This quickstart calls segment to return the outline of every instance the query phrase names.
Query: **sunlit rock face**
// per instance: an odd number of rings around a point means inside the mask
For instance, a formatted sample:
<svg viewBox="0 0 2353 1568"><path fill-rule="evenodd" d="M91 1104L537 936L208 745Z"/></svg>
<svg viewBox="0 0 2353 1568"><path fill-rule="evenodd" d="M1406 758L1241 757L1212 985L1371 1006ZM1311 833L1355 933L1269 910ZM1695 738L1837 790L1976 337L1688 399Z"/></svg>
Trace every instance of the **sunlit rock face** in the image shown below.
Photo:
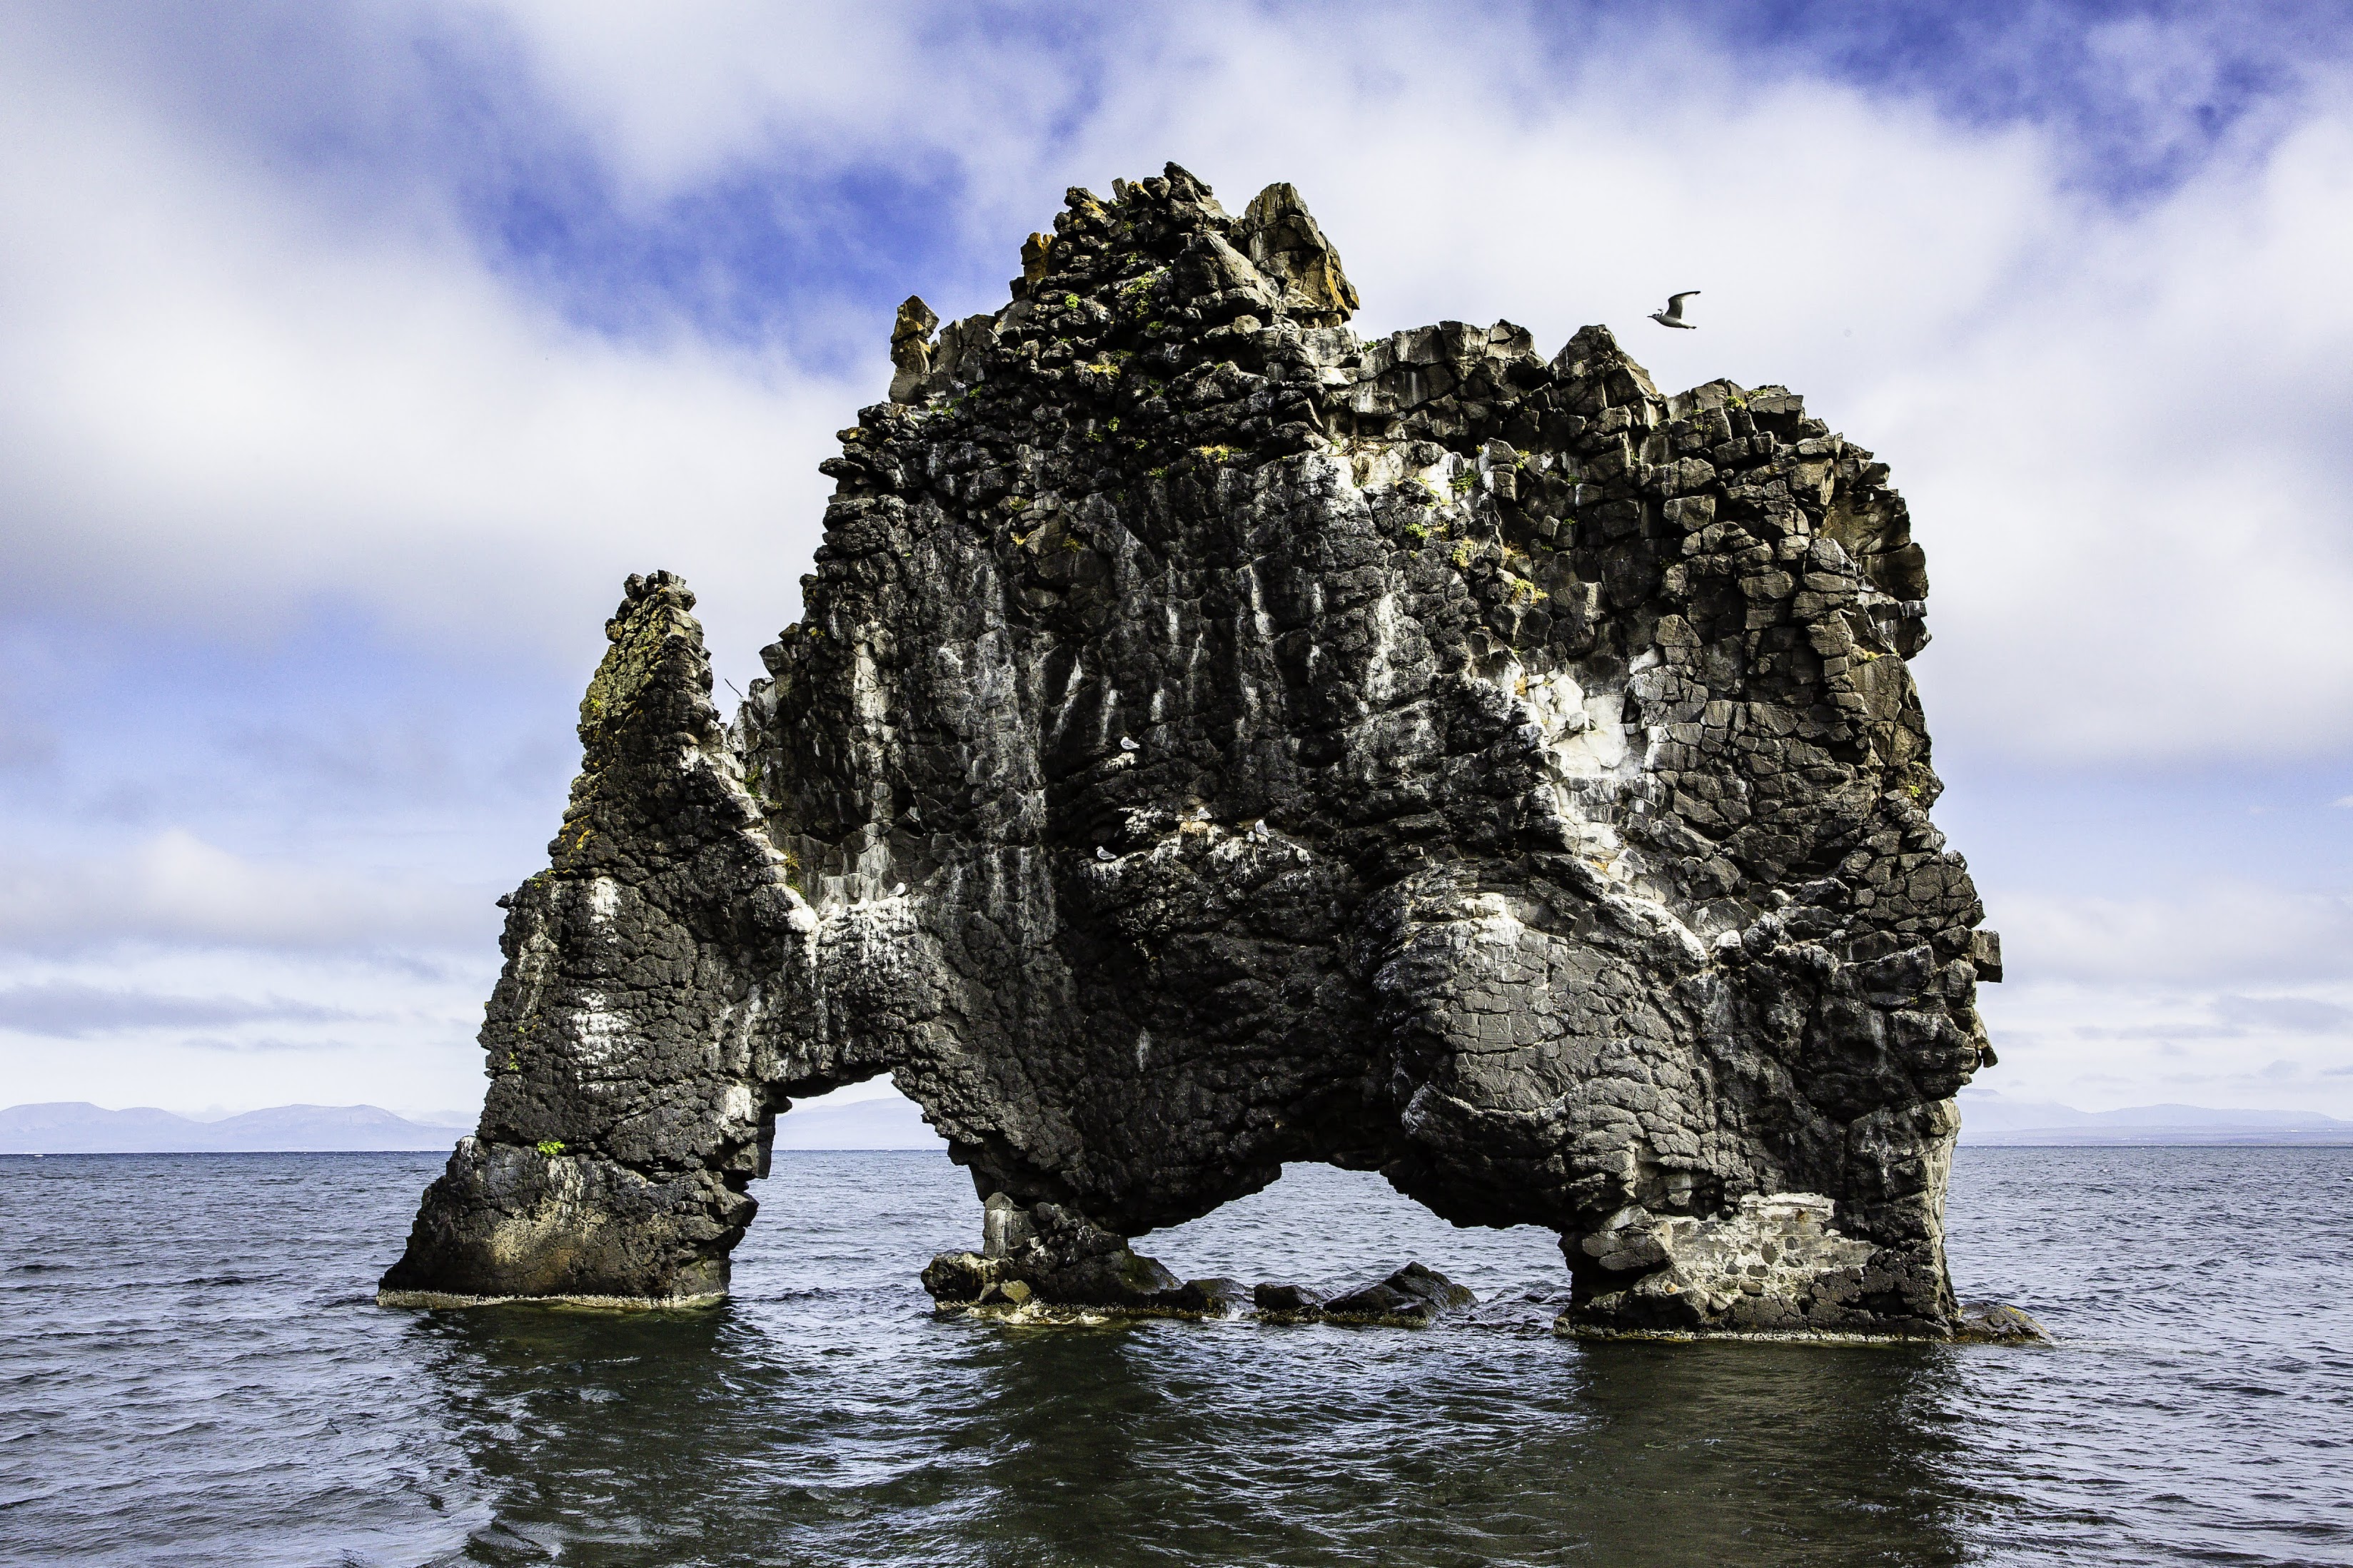
<svg viewBox="0 0 2353 1568"><path fill-rule="evenodd" d="M1581 1328L1946 1333L1956 1320L1940 1235L1955 1092L1988 1053L1973 993L1999 962L1967 870L1927 816L1939 788L1907 659L1926 643L1924 562L1883 466L1808 416L1788 392L1715 383L1668 397L1596 326L1546 360L1520 328L1452 323L1360 342L1341 259L1288 185L1232 216L1175 166L1103 199L1075 190L1001 311L945 325L912 300L895 332L893 395L846 431L804 618L762 653L769 673L724 727L682 584L634 578L581 715L586 763L549 868L514 895L484 1039L492 1084L481 1127L431 1190L387 1300L533 1295L687 1300L721 1292L775 1117L792 1099L889 1071L945 1137L983 1193L1019 1209L1034 1291L1136 1305L1168 1283L1126 1240L1267 1186L1289 1160L1368 1168L1459 1224L1547 1226L1562 1234Z"/></svg>

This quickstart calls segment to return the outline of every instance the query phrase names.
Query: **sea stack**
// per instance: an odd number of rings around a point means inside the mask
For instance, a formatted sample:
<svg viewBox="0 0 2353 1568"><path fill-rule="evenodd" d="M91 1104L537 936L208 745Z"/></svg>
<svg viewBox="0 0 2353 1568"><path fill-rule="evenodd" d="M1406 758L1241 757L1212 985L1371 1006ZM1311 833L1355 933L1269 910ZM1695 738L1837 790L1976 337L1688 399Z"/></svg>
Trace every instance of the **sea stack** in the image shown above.
<svg viewBox="0 0 2353 1568"><path fill-rule="evenodd" d="M887 1072L923 1110L987 1200L989 1234L927 1274L944 1296L1019 1283L1014 1300L1149 1310L1183 1288L1130 1241L1265 1187L1293 1160L1368 1170L1457 1224L1546 1226L1563 1237L1573 1332L1966 1332L1947 1274L1941 1220L1957 1089L1989 1054L1974 993L2000 965L1966 866L1929 820L1940 786L1908 661L1926 643L1925 562L1885 467L1812 418L1786 389L1714 383L1666 396L1599 325L1546 358L1520 327L1449 322L1362 342L1342 260L1294 189L1273 185L1236 217L1175 165L1103 197L1072 189L1050 235L1031 237L1008 306L941 326L919 299L898 312L891 400L862 411L823 470L839 481L803 603L731 726L715 707L691 594L667 573L630 580L580 715L585 763L547 868L512 895L483 1042L491 1084L480 1125L431 1189L383 1299L424 1303L529 1297L678 1304L721 1296L777 1116L796 1099Z"/></svg>

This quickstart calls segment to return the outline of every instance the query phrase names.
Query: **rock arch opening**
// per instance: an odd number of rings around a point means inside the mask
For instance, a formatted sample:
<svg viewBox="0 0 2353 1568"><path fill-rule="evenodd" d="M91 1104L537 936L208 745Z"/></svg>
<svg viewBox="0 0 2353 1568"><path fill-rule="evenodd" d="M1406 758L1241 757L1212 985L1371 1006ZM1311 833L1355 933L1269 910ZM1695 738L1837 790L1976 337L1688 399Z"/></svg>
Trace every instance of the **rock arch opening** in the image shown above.
<svg viewBox="0 0 2353 1568"><path fill-rule="evenodd" d="M1198 1218L1135 1239L1135 1244L1187 1279L1229 1279L1247 1286L1253 1309L1264 1303L1325 1303L1360 1294L1409 1265L1420 1265L1472 1292L1480 1303L1540 1303L1547 1315L1567 1305L1568 1287L1557 1233L1541 1226L1458 1226L1398 1191L1376 1173L1311 1162L1287 1163L1279 1181Z"/></svg>
<svg viewBox="0 0 2353 1568"><path fill-rule="evenodd" d="M769 1138L774 1152L925 1152L945 1155L948 1142L923 1119L921 1106L898 1091L887 1074L880 1075L820 1094L792 1096L789 1108L776 1118Z"/></svg>
<svg viewBox="0 0 2353 1568"><path fill-rule="evenodd" d="M1420 1261L1486 1293L1493 1290L1541 1288L1566 1294L1567 1284L1557 1233L1535 1225L1506 1227L1455 1226L1372 1173L1311 1162L1287 1163L1279 1181L1198 1218L1136 1238L1134 1243L1187 1277L1229 1276L1252 1280L1296 1281L1327 1290L1383 1275L1405 1261Z"/></svg>

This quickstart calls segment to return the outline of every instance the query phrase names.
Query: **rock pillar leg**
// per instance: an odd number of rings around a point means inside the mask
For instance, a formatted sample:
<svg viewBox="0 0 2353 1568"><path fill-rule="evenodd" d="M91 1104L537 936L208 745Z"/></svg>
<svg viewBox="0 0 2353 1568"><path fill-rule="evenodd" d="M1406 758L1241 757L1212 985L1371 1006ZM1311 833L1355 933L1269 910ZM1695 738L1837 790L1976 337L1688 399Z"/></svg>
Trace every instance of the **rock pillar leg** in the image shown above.
<svg viewBox="0 0 2353 1568"><path fill-rule="evenodd" d="M580 709L585 763L546 869L513 894L502 944L506 963L480 1035L492 1080L478 1133L463 1141L426 1196L404 1257L384 1276L379 1298L390 1304L439 1304L523 1297L659 1306L715 1300L726 1291L729 1253L755 1211L744 1187L759 1173L772 1114L755 1062L767 1016L790 1008L791 952L814 921L787 885L738 778L708 691L711 679L689 592L667 574L637 579L607 631L612 644Z"/></svg>

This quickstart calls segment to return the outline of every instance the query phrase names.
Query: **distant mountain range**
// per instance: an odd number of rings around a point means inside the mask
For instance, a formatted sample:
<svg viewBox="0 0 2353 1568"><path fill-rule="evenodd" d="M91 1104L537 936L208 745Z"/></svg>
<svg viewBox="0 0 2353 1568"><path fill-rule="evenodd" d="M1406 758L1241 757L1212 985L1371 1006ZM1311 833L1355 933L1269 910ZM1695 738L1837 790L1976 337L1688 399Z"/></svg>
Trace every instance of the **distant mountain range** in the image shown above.
<svg viewBox="0 0 2353 1568"><path fill-rule="evenodd" d="M471 1124L415 1121L374 1106L282 1106L207 1122L146 1107L111 1110L85 1102L52 1102L0 1109L0 1154L94 1152L441 1152L472 1131ZM2157 1105L2089 1113L2056 1103L2013 1101L1992 1091L1968 1091L1961 1096L1962 1143L1986 1145L2211 1144L2353 1144L2353 1122L2308 1112ZM913 1101L896 1096L797 1110L778 1120L776 1144L777 1151L939 1149L944 1143Z"/></svg>
<svg viewBox="0 0 2353 1568"><path fill-rule="evenodd" d="M2060 1103L2013 1101L1993 1091L1964 1091L1959 1100L1963 1144L2055 1145L2109 1144L2353 1144L2353 1122L2316 1113L2263 1110L2235 1110L2163 1104L2088 1113Z"/></svg>
<svg viewBox="0 0 2353 1568"><path fill-rule="evenodd" d="M872 1150L944 1149L944 1140L923 1120L921 1109L911 1100L895 1095L886 1098L797 1109L778 1119L775 1146L776 1150Z"/></svg>

